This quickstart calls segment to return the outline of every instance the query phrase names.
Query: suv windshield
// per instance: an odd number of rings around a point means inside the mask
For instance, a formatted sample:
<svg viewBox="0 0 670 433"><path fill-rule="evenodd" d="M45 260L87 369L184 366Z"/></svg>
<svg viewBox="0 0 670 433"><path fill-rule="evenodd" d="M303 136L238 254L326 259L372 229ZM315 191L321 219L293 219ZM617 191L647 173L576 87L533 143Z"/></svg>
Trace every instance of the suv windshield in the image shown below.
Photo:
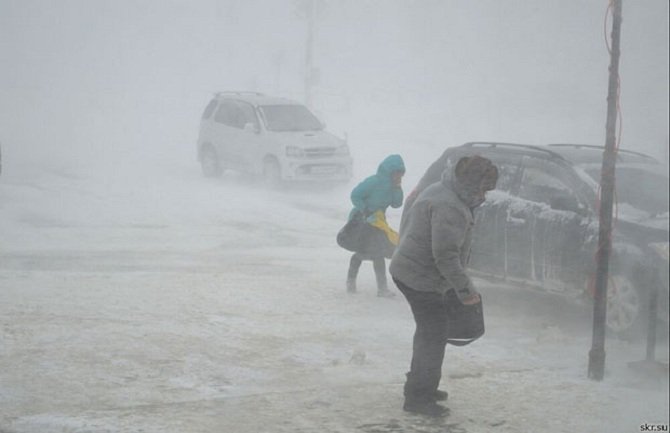
<svg viewBox="0 0 670 433"><path fill-rule="evenodd" d="M259 107L265 119L267 129L271 131L310 131L323 129L321 122L304 106L295 104L291 105L266 105Z"/></svg>
<svg viewBox="0 0 670 433"><path fill-rule="evenodd" d="M642 168L636 167L617 166L616 171L616 195L618 203L625 203L648 213L652 216L667 214L669 207L669 189L668 178L656 173L651 172ZM600 168L587 168L586 171L596 182L600 183Z"/></svg>

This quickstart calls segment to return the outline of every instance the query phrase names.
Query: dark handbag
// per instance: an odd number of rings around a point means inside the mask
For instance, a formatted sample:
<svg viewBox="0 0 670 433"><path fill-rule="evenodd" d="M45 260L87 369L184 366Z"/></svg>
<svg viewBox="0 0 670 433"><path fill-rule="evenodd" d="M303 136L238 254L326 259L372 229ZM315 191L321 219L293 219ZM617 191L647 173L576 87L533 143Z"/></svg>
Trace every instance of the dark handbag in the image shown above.
<svg viewBox="0 0 670 433"><path fill-rule="evenodd" d="M362 213L357 213L350 218L338 233L336 239L338 245L347 250L354 252L359 252L365 243L367 238L366 233L368 224L367 224Z"/></svg>
<svg viewBox="0 0 670 433"><path fill-rule="evenodd" d="M370 256L383 256L389 259L392 255L395 247L388 239L383 231L367 223L365 216L361 213L357 213L341 228L336 237L337 244L341 247L349 251L355 252Z"/></svg>
<svg viewBox="0 0 670 433"><path fill-rule="evenodd" d="M473 342L483 336L485 332L483 309L483 301L473 305L466 305L462 304L453 290L450 290L447 294L447 315L448 319L447 330L447 343L457 346L464 346Z"/></svg>

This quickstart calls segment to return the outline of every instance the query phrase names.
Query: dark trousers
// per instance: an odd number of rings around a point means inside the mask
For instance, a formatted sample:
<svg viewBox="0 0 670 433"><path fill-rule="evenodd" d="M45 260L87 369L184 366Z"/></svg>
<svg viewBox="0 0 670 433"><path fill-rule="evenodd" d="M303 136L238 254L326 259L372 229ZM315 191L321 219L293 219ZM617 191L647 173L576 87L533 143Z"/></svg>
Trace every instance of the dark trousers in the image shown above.
<svg viewBox="0 0 670 433"><path fill-rule="evenodd" d="M406 400L419 401L432 401L441 379L441 372L447 340L447 310L445 298L440 293L418 291L411 288L394 278L394 282L407 300L411 308L416 325L413 341L413 351L410 370L407 374L407 380L404 387L404 393Z"/></svg>
<svg viewBox="0 0 670 433"><path fill-rule="evenodd" d="M370 256L359 253L355 253L351 256L347 279L355 281L363 260L372 260L378 289L383 290L387 289L387 283L385 259L383 256Z"/></svg>

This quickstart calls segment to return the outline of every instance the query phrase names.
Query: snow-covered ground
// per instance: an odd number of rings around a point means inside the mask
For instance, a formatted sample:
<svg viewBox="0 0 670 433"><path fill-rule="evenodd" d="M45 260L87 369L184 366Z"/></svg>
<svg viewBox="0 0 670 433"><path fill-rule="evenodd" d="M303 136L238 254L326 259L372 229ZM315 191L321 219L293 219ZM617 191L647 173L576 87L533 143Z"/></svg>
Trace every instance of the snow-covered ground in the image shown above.
<svg viewBox="0 0 670 433"><path fill-rule="evenodd" d="M323 191L301 189L271 192L236 175L214 180L202 179L195 161L161 171L105 170L95 173L66 170L6 169L0 181L0 433L55 432L154 432L158 433L223 432L638 432L642 423L668 424L668 373L650 374L629 367L628 363L645 358L644 344L608 338L606 379L600 383L586 378L591 320L590 307L550 295L478 281L485 300L487 335L466 348L448 348L443 370L443 388L449 391L450 416L436 421L402 412L402 386L410 358L413 322L408 306L400 294L393 299L376 298L371 264L362 267L357 295L345 294L344 283L349 254L335 245L335 235L349 212L349 186ZM656 357L668 362L667 337L665 333ZM390 222L397 227L400 211L389 210Z"/></svg>

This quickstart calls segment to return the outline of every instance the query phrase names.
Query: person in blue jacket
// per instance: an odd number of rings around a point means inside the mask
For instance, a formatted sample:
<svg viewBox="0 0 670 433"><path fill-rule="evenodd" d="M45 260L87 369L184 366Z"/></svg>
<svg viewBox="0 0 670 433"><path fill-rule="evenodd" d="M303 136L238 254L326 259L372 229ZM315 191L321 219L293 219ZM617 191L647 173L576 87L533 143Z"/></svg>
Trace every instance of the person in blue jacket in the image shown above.
<svg viewBox="0 0 670 433"><path fill-rule="evenodd" d="M400 155L394 154L387 157L380 163L376 174L368 177L357 185L351 192L351 200L353 204L353 208L349 216L350 221L361 213L368 223L380 229L390 238L396 237L393 241L397 244L397 234L386 223L385 214L387 207L400 208L403 203L403 191L401 185L401 179L405 172L404 162ZM393 293L388 290L386 274L385 252L380 248L374 251L365 253L355 252L351 258L347 278L347 292L356 293L356 279L363 260L372 260L378 289L377 295L381 297L394 297Z"/></svg>

